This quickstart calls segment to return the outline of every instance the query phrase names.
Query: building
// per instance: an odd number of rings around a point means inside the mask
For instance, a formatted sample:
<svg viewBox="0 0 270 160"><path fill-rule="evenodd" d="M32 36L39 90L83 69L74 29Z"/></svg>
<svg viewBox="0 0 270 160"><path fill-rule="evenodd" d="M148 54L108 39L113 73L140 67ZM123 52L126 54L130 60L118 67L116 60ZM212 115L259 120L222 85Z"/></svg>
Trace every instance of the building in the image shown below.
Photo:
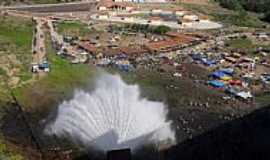
<svg viewBox="0 0 270 160"><path fill-rule="evenodd" d="M109 17L108 13L103 13L105 12L101 13L100 13L96 15L96 18L101 20L105 20L109 18Z"/></svg>
<svg viewBox="0 0 270 160"><path fill-rule="evenodd" d="M121 53L123 53L129 56L130 57L135 57L139 55L148 53L149 52L146 48L142 46L137 46L139 47L132 46L134 47L121 47L120 49Z"/></svg>
<svg viewBox="0 0 270 160"><path fill-rule="evenodd" d="M134 22L134 17L130 16L124 16L118 15L118 17L120 17L122 21L130 22Z"/></svg>
<svg viewBox="0 0 270 160"><path fill-rule="evenodd" d="M93 54L91 55L95 55L97 51L97 47L96 49L95 45L91 44L91 43L87 41L85 42L80 42L78 45L79 49L81 49L88 53Z"/></svg>
<svg viewBox="0 0 270 160"><path fill-rule="evenodd" d="M182 49L185 45L186 44L179 41L173 40L161 40L163 41L151 42L147 44L146 43L146 48L152 53L158 53L167 52L176 51Z"/></svg>
<svg viewBox="0 0 270 160"><path fill-rule="evenodd" d="M186 14L188 15L184 15L182 19L184 22L192 22L199 21L199 19L200 21L199 16L192 14Z"/></svg>
<svg viewBox="0 0 270 160"><path fill-rule="evenodd" d="M105 1L103 2L99 2L101 3L97 6L97 10L100 11L126 11L128 12L133 10L134 9L136 8L130 3L124 2L117 2L109 1Z"/></svg>
<svg viewBox="0 0 270 160"><path fill-rule="evenodd" d="M156 25L161 25L162 23L162 19L159 17L150 17L148 21L149 24Z"/></svg>
<svg viewBox="0 0 270 160"><path fill-rule="evenodd" d="M175 10L174 13L177 17L178 16L182 17L188 12L185 10Z"/></svg>
<svg viewBox="0 0 270 160"><path fill-rule="evenodd" d="M107 10L107 6L105 5L99 5L97 8L97 10L102 11L106 11Z"/></svg>
<svg viewBox="0 0 270 160"><path fill-rule="evenodd" d="M158 9L151 9L151 13L154 14L161 14L162 12L162 10L157 8Z"/></svg>
<svg viewBox="0 0 270 160"><path fill-rule="evenodd" d="M179 33L167 33L172 36L171 37L171 38L167 40L163 40L155 42L151 42L145 45L146 48L152 53L157 53L168 52L175 51L179 50L188 45L192 44L197 41L196 40L194 37L189 36Z"/></svg>

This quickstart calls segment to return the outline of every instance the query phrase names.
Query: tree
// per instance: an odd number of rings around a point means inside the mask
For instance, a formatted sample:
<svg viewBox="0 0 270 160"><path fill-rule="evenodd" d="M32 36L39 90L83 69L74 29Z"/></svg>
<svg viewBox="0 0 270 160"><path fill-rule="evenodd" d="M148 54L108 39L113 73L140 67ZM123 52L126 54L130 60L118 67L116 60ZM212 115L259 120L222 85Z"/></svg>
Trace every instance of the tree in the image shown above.
<svg viewBox="0 0 270 160"><path fill-rule="evenodd" d="M154 28L153 32L157 34L165 34L165 33L170 31L171 29L172 28L162 25L161 26L157 26L159 27Z"/></svg>
<svg viewBox="0 0 270 160"><path fill-rule="evenodd" d="M270 22L270 11L268 11L265 15L263 20L264 20L268 22Z"/></svg>

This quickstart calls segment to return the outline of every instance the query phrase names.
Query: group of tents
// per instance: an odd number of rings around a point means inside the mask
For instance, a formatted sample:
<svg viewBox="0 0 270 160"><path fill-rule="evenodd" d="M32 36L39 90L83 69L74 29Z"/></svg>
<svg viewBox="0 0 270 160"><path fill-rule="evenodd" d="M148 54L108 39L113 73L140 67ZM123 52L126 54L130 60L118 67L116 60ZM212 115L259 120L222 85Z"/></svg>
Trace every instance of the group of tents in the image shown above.
<svg viewBox="0 0 270 160"><path fill-rule="evenodd" d="M231 81L232 81L232 77L234 73L234 70L230 68L226 69L222 69L214 72L210 74L210 78L211 77L215 79L208 82L211 86L218 88L222 88L225 87L226 84L223 82L228 81L226 82Z"/></svg>
<svg viewBox="0 0 270 160"><path fill-rule="evenodd" d="M113 66L115 67L121 71L128 72L134 70L134 67L133 66L128 59L128 57L124 54L119 54L114 57L112 58L103 58L98 61L97 62L97 66L105 67L111 65L109 66Z"/></svg>
<svg viewBox="0 0 270 160"><path fill-rule="evenodd" d="M236 85L237 85L241 86L242 84L241 80L233 80L232 75L233 77L234 71L234 70L230 68L226 69L222 69L214 72L210 74L210 78L211 77L214 79L209 81L208 80L208 84L213 87L216 88L220 88L225 89L225 93L226 93L232 96L239 97L245 99L245 100L253 97L250 92L247 92L238 90L234 87L231 86ZM228 87L227 84L230 84Z"/></svg>
<svg viewBox="0 0 270 160"><path fill-rule="evenodd" d="M218 62L218 61L214 59L210 59L201 54L192 54L191 56L194 61L198 61L207 66L212 67L210 66L215 66Z"/></svg>

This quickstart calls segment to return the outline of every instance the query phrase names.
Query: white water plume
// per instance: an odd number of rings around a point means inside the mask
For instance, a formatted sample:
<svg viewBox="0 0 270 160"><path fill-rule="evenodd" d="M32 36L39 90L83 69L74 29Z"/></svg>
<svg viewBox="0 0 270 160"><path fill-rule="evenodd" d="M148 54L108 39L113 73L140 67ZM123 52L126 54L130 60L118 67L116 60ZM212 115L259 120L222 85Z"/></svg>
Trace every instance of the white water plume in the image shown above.
<svg viewBox="0 0 270 160"><path fill-rule="evenodd" d="M97 79L96 87L94 91L89 93L81 90L76 91L74 97L69 101L64 101L58 108L58 112L54 121L46 126L45 133L51 135L68 138L83 147L90 148L94 148L103 151L125 148L131 148L133 151L139 147L148 144L155 144L166 141L174 142L175 138L174 132L171 128L171 122L166 120L167 112L166 106L163 103L150 101L140 97L139 87L136 85L128 85L117 75L104 74Z"/></svg>

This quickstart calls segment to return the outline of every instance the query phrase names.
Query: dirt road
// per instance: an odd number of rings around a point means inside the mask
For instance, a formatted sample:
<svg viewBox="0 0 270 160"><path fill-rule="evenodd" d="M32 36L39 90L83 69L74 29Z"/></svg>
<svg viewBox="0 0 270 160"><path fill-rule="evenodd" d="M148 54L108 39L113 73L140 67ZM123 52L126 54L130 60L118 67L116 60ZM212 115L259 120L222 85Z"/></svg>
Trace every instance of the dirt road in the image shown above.
<svg viewBox="0 0 270 160"><path fill-rule="evenodd" d="M33 63L42 63L44 61L46 53L45 46L45 41L44 32L42 28L44 24L44 21L40 18L35 18L37 24L36 27L36 33L34 38L33 51Z"/></svg>
<svg viewBox="0 0 270 160"><path fill-rule="evenodd" d="M22 11L39 12L64 12L81 11L88 11L95 8L97 4L97 2L93 1L91 2L78 2L68 3L54 4L50 4L32 5L12 6L6 7L0 7L0 10L13 10Z"/></svg>

